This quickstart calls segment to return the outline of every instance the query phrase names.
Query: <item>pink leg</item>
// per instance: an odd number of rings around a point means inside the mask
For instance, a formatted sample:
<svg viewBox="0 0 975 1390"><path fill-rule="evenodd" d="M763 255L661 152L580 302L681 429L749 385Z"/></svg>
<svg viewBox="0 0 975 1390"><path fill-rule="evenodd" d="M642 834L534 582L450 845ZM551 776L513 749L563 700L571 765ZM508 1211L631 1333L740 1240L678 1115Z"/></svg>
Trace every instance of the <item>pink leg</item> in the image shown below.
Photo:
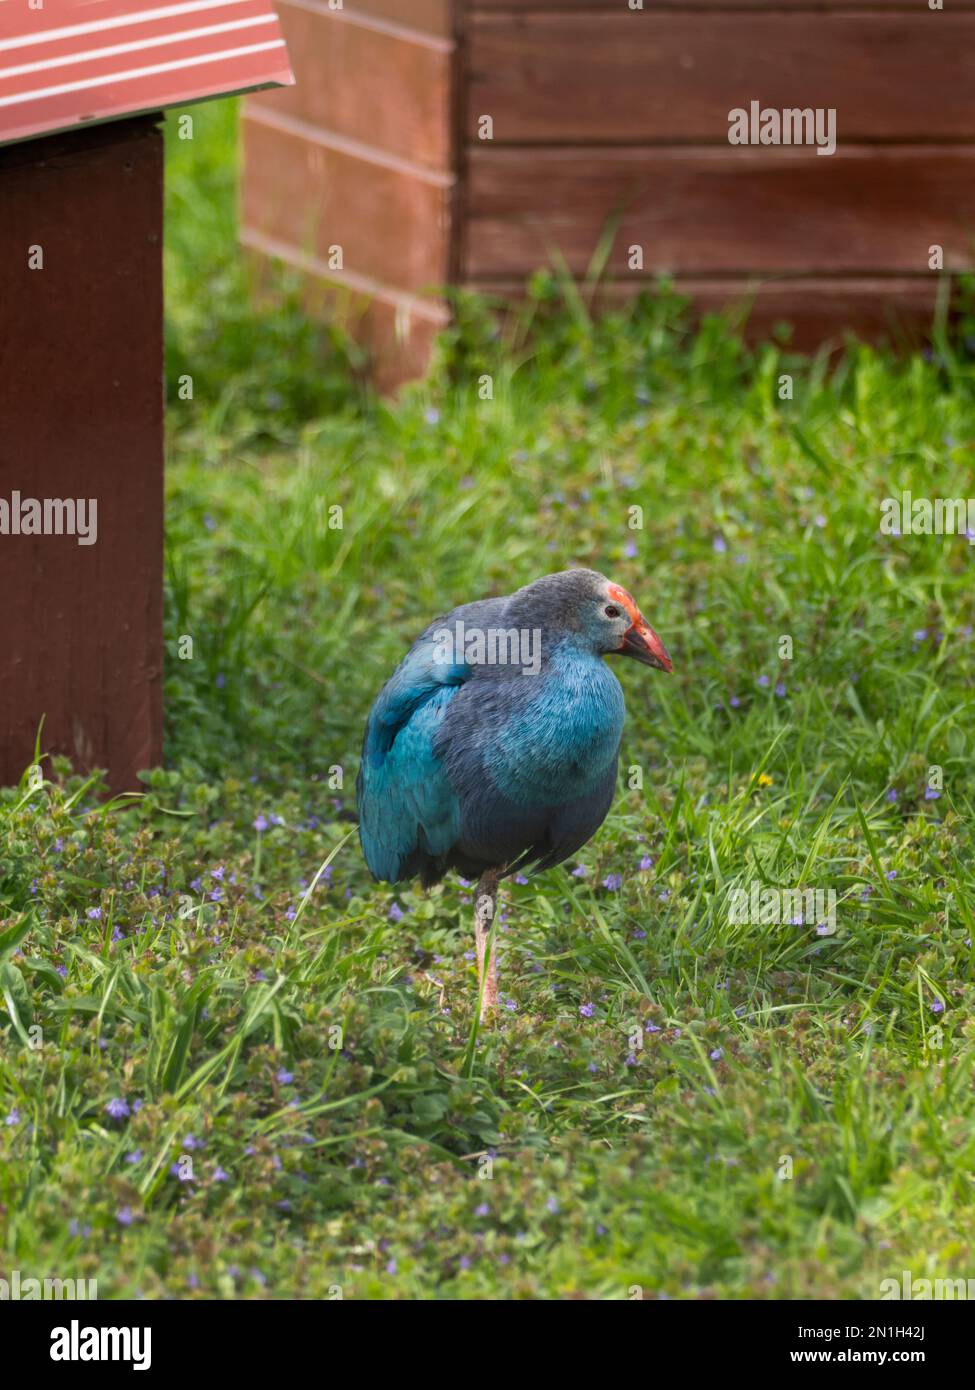
<svg viewBox="0 0 975 1390"><path fill-rule="evenodd" d="M488 951L488 944L495 912L499 877L499 871L491 870L482 875L475 892L475 937L478 967L478 977L481 1002L480 1021L486 1023L489 1013L497 1009L498 991L497 952L497 935L490 951L485 974L485 961Z"/></svg>

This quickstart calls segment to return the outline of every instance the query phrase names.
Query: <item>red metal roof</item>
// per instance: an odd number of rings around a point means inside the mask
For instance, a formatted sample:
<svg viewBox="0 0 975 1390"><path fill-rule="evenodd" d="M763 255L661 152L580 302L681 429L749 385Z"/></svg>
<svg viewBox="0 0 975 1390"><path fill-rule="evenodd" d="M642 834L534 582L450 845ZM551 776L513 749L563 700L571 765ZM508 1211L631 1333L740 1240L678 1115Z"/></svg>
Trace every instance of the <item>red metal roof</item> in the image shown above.
<svg viewBox="0 0 975 1390"><path fill-rule="evenodd" d="M61 130L82 122L101 121L230 93L294 82L272 0L107 0L46 0L41 10L30 9L26 0L0 0L0 144Z"/></svg>

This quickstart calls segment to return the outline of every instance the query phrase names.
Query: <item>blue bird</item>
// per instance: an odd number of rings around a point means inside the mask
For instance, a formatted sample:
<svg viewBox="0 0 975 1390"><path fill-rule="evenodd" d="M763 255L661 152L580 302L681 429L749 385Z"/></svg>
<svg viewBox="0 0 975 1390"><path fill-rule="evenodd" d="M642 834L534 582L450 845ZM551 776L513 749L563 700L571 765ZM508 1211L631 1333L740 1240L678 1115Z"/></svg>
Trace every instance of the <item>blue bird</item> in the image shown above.
<svg viewBox="0 0 975 1390"><path fill-rule="evenodd" d="M394 883L418 877L429 887L451 869L476 880L475 929L482 1022L497 1003L497 968L489 940L500 879L516 872L547 870L577 852L602 824L613 800L625 710L621 686L602 658L617 653L670 673L673 666L664 646L627 591L593 570L576 569L545 576L509 595L465 604L437 619L421 634L380 692L368 717L357 784L360 843L373 878Z"/></svg>

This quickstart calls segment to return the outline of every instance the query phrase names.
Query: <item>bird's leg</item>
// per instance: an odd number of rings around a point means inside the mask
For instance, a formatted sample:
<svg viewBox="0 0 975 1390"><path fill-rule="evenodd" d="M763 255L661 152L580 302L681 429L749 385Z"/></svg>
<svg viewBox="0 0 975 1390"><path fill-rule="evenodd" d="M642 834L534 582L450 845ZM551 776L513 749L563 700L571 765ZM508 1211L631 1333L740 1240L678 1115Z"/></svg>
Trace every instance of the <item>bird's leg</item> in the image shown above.
<svg viewBox="0 0 975 1390"><path fill-rule="evenodd" d="M485 975L485 959L488 954L488 944L495 912L500 870L487 870L480 878L475 893L475 934L478 969L479 995L481 1000L480 1021L484 1024L489 1013L497 1007L498 988L497 983L497 937L491 947Z"/></svg>

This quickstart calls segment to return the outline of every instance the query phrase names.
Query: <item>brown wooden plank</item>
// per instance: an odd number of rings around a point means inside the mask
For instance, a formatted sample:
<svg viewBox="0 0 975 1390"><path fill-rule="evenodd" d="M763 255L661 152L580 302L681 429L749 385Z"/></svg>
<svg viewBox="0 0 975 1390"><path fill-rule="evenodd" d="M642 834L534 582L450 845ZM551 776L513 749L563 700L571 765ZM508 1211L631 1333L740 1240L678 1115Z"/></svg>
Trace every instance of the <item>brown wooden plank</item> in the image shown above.
<svg viewBox="0 0 975 1390"><path fill-rule="evenodd" d="M742 13L707 16L669 14L477 16L470 27L465 127L469 141L478 144L478 119L486 113L494 118L494 144L686 141L728 142L728 112L756 100L770 108L836 108L839 142L863 139L972 140L975 133L975 14L933 13L924 8L912 14Z"/></svg>
<svg viewBox="0 0 975 1390"><path fill-rule="evenodd" d="M396 290L419 292L443 284L447 277L447 240L449 188L437 186L403 171L382 167L291 133L267 126L244 114L243 135L242 225L294 248L296 252L327 260L330 246L342 247L343 271L334 278L365 277Z"/></svg>
<svg viewBox="0 0 975 1390"><path fill-rule="evenodd" d="M347 12L313 11L285 0L280 7L280 17L296 77L296 86L256 94L247 101L253 109L281 112L433 170L447 170L450 153L450 81L452 56L448 45L428 46L411 42L398 34L354 23L343 17Z"/></svg>
<svg viewBox="0 0 975 1390"><path fill-rule="evenodd" d="M520 16L525 14L550 12L631 13L637 19L661 9L678 9L686 11L729 10L808 10L918 10L918 0L644 0L643 11L630 11L627 0L464 0L468 12L497 14L502 12ZM975 9L975 0L951 0L951 10ZM410 0L400 0L405 5Z"/></svg>
<svg viewBox="0 0 975 1390"><path fill-rule="evenodd" d="M792 327L788 345L802 352L814 351L824 345L839 347L846 332L875 343L884 340L898 347L915 347L929 336L939 292L935 277L898 277L860 278L802 277L785 280L752 280L741 277L706 279L676 277L672 289L691 300L693 320L705 314L730 313L733 322L744 325L747 342L767 341L784 324ZM582 292L595 312L617 307L641 293L655 293L655 285L634 281L602 281L593 292ZM525 295L525 281L472 281L469 287L498 301L515 303Z"/></svg>
<svg viewBox="0 0 975 1390"><path fill-rule="evenodd" d="M161 760L163 460L162 311L161 255L163 142L154 118L142 117L0 149L0 263L4 267L0 314L0 496L42 499L97 499L97 541L79 546L76 535L0 535L0 783L15 781L31 760L39 722L45 717L41 749L68 754L80 770L107 766L114 789L138 787L137 773ZM43 269L28 269L29 247L43 249Z"/></svg>
<svg viewBox="0 0 975 1390"><path fill-rule="evenodd" d="M343 9L350 16L363 15L442 36L450 35L453 31L454 21L454 5L462 0L344 0ZM319 6L325 8L325 0L318 0Z"/></svg>
<svg viewBox="0 0 975 1390"><path fill-rule="evenodd" d="M820 273L925 272L929 245L943 245L946 269L972 265L971 231L975 224L975 149L965 147L849 146L824 159L807 150L684 148L547 150L483 149L473 151L468 165L465 277L520 276L545 263L556 246L576 274L584 272L613 214L621 216L608 267L610 274L627 274L628 247L643 246L645 273L815 272Z"/></svg>

